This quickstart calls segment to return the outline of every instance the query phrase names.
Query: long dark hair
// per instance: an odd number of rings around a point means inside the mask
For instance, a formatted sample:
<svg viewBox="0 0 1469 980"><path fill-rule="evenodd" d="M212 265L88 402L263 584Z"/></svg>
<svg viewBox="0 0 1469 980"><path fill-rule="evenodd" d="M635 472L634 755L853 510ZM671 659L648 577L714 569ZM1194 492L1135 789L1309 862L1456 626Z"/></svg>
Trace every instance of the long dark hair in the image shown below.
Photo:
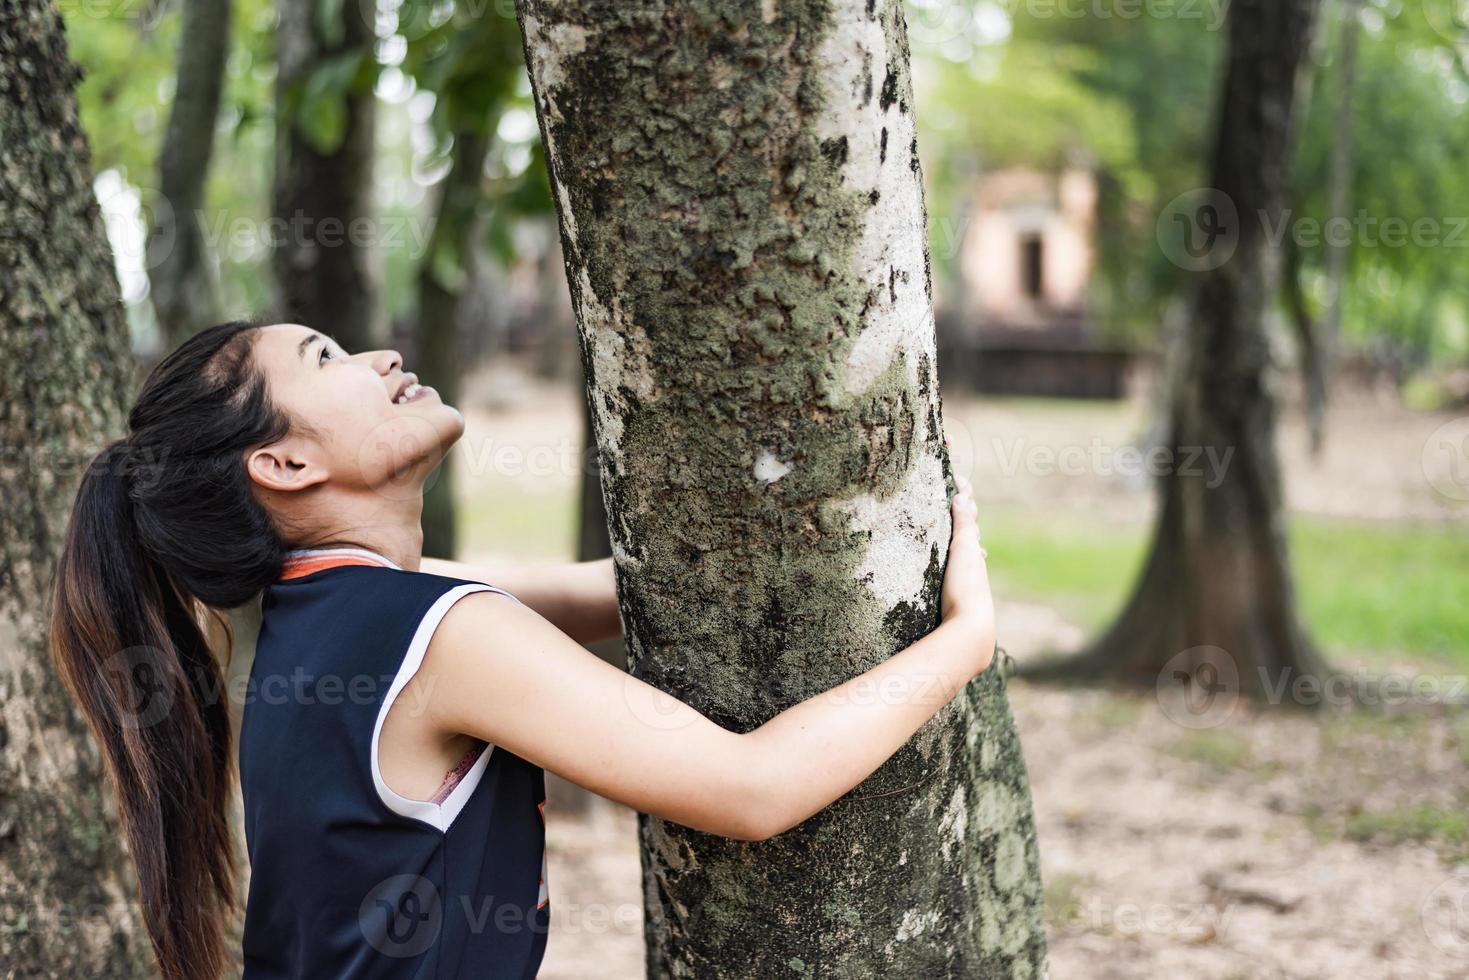
<svg viewBox="0 0 1469 980"><path fill-rule="evenodd" d="M56 575L50 638L52 658L97 738L114 789L137 875L146 925L164 980L214 980L225 967L227 932L238 903L235 854L230 831L234 762L223 666L207 641L204 616L212 616L229 632L221 611L244 605L279 575L287 547L250 487L244 466L245 450L283 438L290 430L289 418L273 405L251 351L261 322L237 321L209 327L182 344L152 369L128 418L130 433L101 451L82 477Z"/></svg>

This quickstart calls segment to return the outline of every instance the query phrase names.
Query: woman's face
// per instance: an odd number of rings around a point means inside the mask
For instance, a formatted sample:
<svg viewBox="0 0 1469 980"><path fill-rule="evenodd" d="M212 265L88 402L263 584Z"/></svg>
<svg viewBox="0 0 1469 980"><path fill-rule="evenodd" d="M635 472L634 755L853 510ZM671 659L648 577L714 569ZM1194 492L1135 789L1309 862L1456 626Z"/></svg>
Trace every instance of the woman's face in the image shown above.
<svg viewBox="0 0 1469 980"><path fill-rule="evenodd" d="M271 401L301 425L281 442L251 451L246 466L256 483L267 490L292 491L328 482L339 489L364 489L402 499L421 494L424 480L462 434L465 422L457 409L442 402L433 387L415 385L417 376L403 370L401 355L391 349L349 354L331 338L302 325L285 323L261 327L253 348L255 362L264 375Z"/></svg>

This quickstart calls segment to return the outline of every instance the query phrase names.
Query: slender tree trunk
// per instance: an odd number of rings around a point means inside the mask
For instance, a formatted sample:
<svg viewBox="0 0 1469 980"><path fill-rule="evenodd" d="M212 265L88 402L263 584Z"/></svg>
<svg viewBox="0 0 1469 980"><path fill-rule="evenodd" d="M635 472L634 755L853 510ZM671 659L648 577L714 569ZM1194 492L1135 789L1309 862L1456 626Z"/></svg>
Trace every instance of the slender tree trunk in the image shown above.
<svg viewBox="0 0 1469 980"><path fill-rule="evenodd" d="M537 258L539 297L535 314L540 322L538 329L541 341L536 360L536 373L540 378L556 381L569 381L578 388L582 387L574 318L570 314L564 282L564 260L558 239L553 238L549 245Z"/></svg>
<svg viewBox="0 0 1469 980"><path fill-rule="evenodd" d="M1331 217L1343 223L1351 219L1351 187L1356 149L1357 52L1362 44L1362 0L1341 0L1341 64L1337 71L1337 121L1332 128L1334 135L1331 146L1331 172L1327 178L1331 187ZM1327 240L1327 280L1331 286L1331 296L1322 326L1325 367L1328 373L1341 345L1341 331L1347 288L1347 266L1351 259L1351 241L1343 241L1339 228L1336 236Z"/></svg>
<svg viewBox="0 0 1469 980"><path fill-rule="evenodd" d="M591 406L584 396L581 400L583 442L582 453L578 458L581 465L578 496L577 543L576 561L595 561L610 557L612 553L592 429ZM552 774L548 774L548 790L556 811L565 814L585 814L591 807L596 794ZM627 670L626 654L620 638L587 645L589 650L620 669ZM584 382L578 369L578 387L584 391Z"/></svg>
<svg viewBox="0 0 1469 980"><path fill-rule="evenodd" d="M610 557L612 553L607 524L607 515L604 503L594 435L591 405L584 397L582 401L583 437L583 453L578 457L582 464L579 494L577 561L594 561Z"/></svg>
<svg viewBox="0 0 1469 980"><path fill-rule="evenodd" d="M950 527L923 200L902 9L899 0L613 3L600 0L520 0L518 4L577 316L632 672L735 731L750 731L778 712L874 665L935 627ZM799 827L766 843L737 842L640 815L649 977L1040 977L1045 969L1038 856L1025 769L998 668L974 681L868 780Z"/></svg>
<svg viewBox="0 0 1469 980"><path fill-rule="evenodd" d="M152 960L96 745L54 671L47 648L51 580L77 482L93 455L125 429L125 405L133 382L128 331L101 215L93 193L91 152L79 122L74 87L81 75L67 53L61 16L44 0L0 0L0 299L0 446L0 724L0 971L10 978L151 976Z"/></svg>
<svg viewBox="0 0 1469 980"><path fill-rule="evenodd" d="M460 308L467 268L473 259L482 225L480 214L484 163L493 126L487 126L482 133L464 130L456 134L451 168L441 183L438 212L427 255L420 269L418 310L415 334L419 376L435 386L446 404L458 404L463 360L458 330ZM422 519L425 555L453 558L457 548L454 463L452 452L440 464L433 485L426 491ZM450 269L458 271L457 281L445 281ZM448 256L441 261L436 260L442 252Z"/></svg>
<svg viewBox="0 0 1469 980"><path fill-rule="evenodd" d="M1319 458L1324 442L1324 427L1328 380L1326 354L1323 343L1322 326L1314 315L1304 289L1301 247L1287 234L1282 243L1283 253L1282 286L1286 312L1294 329L1304 390L1308 429L1312 455Z"/></svg>
<svg viewBox="0 0 1469 980"><path fill-rule="evenodd" d="M218 284L205 239L202 212L230 38L231 0L185 0L179 49L175 94L159 163L159 204L149 241L150 291L154 308L168 349L176 347L194 333L219 320Z"/></svg>
<svg viewBox="0 0 1469 980"><path fill-rule="evenodd" d="M350 352L369 349L387 341L388 327L379 274L371 246L380 236L372 199L375 117L372 4L355 2L333 4L312 0L279 0L277 36L277 117L273 262L281 316L329 333Z"/></svg>
<svg viewBox="0 0 1469 980"><path fill-rule="evenodd" d="M1267 696L1306 678L1322 680L1327 671L1298 616L1286 540L1275 436L1276 414L1266 321L1279 281L1280 252L1269 245L1266 230L1279 227L1292 158L1298 72L1309 43L1318 0L1233 0L1229 10L1229 54L1211 183L1240 215L1237 246L1232 258L1198 280L1180 383L1173 390L1170 432L1174 470L1162 479L1162 502L1151 550L1140 580L1117 623L1081 658L1042 666L1034 674L1110 678L1153 686L1167 666L1197 680L1207 664L1208 677L1248 695Z"/></svg>

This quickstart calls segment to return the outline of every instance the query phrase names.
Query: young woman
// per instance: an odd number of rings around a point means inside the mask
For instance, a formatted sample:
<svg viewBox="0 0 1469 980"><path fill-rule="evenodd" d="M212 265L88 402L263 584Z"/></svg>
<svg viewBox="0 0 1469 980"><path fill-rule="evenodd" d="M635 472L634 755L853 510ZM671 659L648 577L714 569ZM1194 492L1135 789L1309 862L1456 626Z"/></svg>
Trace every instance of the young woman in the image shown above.
<svg viewBox="0 0 1469 980"><path fill-rule="evenodd" d="M782 712L750 733L734 733L597 658L579 644L620 630L610 559L544 571L486 570L420 557L423 482L463 432L463 418L384 350L352 354L305 325L234 322L211 327L184 343L151 372L129 417L130 435L106 448L82 480L57 573L52 640L54 659L101 743L136 865L147 927L165 980L213 980L226 966L228 917L237 900L229 822L234 757L221 663L207 641L205 617L259 599L263 618L244 701L238 760L251 869L243 935L245 979L533 977L544 951L549 912L545 882L542 767L627 806L712 834L759 841L794 827L859 784L993 659L993 610L968 482L952 500L953 529L937 630L860 676Z"/></svg>

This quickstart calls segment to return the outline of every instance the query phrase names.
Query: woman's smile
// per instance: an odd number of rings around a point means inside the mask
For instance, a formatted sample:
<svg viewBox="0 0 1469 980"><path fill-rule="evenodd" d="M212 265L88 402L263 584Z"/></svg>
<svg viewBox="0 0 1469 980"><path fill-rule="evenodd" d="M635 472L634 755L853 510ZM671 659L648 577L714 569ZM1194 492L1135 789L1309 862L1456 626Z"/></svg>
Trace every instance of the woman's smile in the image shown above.
<svg viewBox="0 0 1469 980"><path fill-rule="evenodd" d="M395 401L396 405L403 405L420 400L431 394L437 397L436 389L430 386L423 385L415 381L409 383Z"/></svg>

